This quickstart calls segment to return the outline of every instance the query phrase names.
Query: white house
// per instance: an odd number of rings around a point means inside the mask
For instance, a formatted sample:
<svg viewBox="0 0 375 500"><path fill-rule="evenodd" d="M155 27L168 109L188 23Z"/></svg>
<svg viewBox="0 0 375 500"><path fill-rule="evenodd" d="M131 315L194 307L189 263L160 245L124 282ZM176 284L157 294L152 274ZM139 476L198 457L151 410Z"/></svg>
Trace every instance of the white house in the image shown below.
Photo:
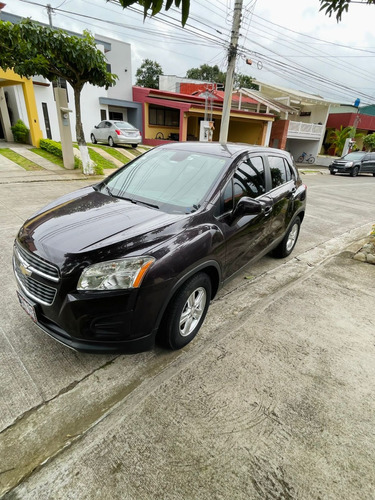
<svg viewBox="0 0 375 500"><path fill-rule="evenodd" d="M115 85L107 89L85 84L81 94L81 113L84 132L87 141L89 139L91 129L103 119L114 119L128 121L140 129L142 128L141 105L132 101L132 88L131 45L127 43L101 36L95 37L98 48L105 54L108 64L108 70L117 75L118 79ZM10 128L19 118L30 128L34 125L34 120L30 115L29 105L30 95L26 95L24 88L16 79L7 78L6 74L2 74L0 80L0 99L3 103L0 107L0 140L12 140ZM40 129L43 137L59 141L60 137L55 99L51 82L39 76L35 76L31 80ZM75 133L74 93L70 85L62 82L66 86L68 106L72 111L69 115L73 140L76 140ZM0 11L0 20L19 23L23 18ZM81 36L77 33L69 32L69 34Z"/></svg>

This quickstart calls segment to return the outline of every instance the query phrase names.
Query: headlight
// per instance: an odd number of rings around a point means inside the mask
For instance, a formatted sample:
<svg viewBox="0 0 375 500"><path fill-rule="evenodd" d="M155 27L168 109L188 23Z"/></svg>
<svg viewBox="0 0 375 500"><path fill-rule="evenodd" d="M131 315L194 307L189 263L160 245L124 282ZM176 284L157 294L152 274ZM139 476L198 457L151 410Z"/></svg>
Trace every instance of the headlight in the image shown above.
<svg viewBox="0 0 375 500"><path fill-rule="evenodd" d="M100 263L92 265L86 268L82 273L77 286L77 290L113 290L135 288L139 287L146 272L155 260L153 257L145 256L128 258Z"/></svg>
<svg viewBox="0 0 375 500"><path fill-rule="evenodd" d="M350 167L353 166L353 161L348 161L350 162L346 162L345 165L346 167Z"/></svg>

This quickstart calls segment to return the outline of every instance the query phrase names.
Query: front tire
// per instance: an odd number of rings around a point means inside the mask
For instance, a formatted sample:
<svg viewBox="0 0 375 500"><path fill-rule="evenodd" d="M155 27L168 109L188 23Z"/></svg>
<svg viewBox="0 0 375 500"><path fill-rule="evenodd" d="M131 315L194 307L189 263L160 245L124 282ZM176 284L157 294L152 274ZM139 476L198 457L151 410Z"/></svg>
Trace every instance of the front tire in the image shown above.
<svg viewBox="0 0 375 500"><path fill-rule="evenodd" d="M197 334L205 318L209 305L211 297L211 283L210 279L206 273L200 272L185 282L172 299L167 309L161 325L164 341L170 348L175 350L183 347L189 343Z"/></svg>
<svg viewBox="0 0 375 500"><path fill-rule="evenodd" d="M112 137L110 135L108 138L108 144L111 148L112 147L114 146L114 142Z"/></svg>
<svg viewBox="0 0 375 500"><path fill-rule="evenodd" d="M331 175L335 175L335 172L331 170L330 169L330 173Z"/></svg>
<svg viewBox="0 0 375 500"><path fill-rule="evenodd" d="M350 175L352 177L356 177L358 175L359 169L358 167L355 167L351 170Z"/></svg>
<svg viewBox="0 0 375 500"><path fill-rule="evenodd" d="M315 162L315 158L314 157L310 157L308 160L309 165L310 164L313 164Z"/></svg>
<svg viewBox="0 0 375 500"><path fill-rule="evenodd" d="M290 255L294 248L297 242L300 230L301 221L299 217L296 217L290 227L284 238L279 245L275 248L273 253L275 257L280 258L284 258Z"/></svg>
<svg viewBox="0 0 375 500"><path fill-rule="evenodd" d="M95 138L94 134L91 134L91 142L94 144L98 143L97 142L96 138Z"/></svg>
<svg viewBox="0 0 375 500"><path fill-rule="evenodd" d="M303 157L302 155L297 158L297 163L303 163L304 159L304 155Z"/></svg>

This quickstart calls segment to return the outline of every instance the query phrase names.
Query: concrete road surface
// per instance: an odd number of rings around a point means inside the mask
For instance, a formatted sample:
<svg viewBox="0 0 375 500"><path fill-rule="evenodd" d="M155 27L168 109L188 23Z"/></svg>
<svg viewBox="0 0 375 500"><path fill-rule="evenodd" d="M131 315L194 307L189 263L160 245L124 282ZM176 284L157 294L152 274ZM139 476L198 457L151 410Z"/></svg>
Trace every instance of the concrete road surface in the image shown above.
<svg viewBox="0 0 375 500"><path fill-rule="evenodd" d="M309 189L309 209L295 254L282 262L266 257L231 283L211 306L207 320L196 340L180 352L155 351L131 356L97 356L75 353L56 343L31 324L16 302L10 264L12 241L23 218L57 195L82 185L79 181L0 186L1 251L0 256L3 299L0 309L1 375L0 490L7 499L62 499L245 498L374 498L374 367L375 336L374 303L375 267L350 259L375 220L375 179L363 176L355 179L323 176L304 177Z"/></svg>

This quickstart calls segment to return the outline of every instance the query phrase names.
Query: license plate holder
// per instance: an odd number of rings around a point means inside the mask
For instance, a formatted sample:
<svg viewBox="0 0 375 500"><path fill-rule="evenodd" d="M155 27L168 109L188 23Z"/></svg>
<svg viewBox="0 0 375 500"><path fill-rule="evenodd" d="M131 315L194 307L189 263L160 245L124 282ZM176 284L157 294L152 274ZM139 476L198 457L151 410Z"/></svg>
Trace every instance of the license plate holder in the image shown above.
<svg viewBox="0 0 375 500"><path fill-rule="evenodd" d="M28 315L33 321L33 322L37 323L37 318L34 304L33 304L21 294L17 291L17 294L19 302L21 306Z"/></svg>

